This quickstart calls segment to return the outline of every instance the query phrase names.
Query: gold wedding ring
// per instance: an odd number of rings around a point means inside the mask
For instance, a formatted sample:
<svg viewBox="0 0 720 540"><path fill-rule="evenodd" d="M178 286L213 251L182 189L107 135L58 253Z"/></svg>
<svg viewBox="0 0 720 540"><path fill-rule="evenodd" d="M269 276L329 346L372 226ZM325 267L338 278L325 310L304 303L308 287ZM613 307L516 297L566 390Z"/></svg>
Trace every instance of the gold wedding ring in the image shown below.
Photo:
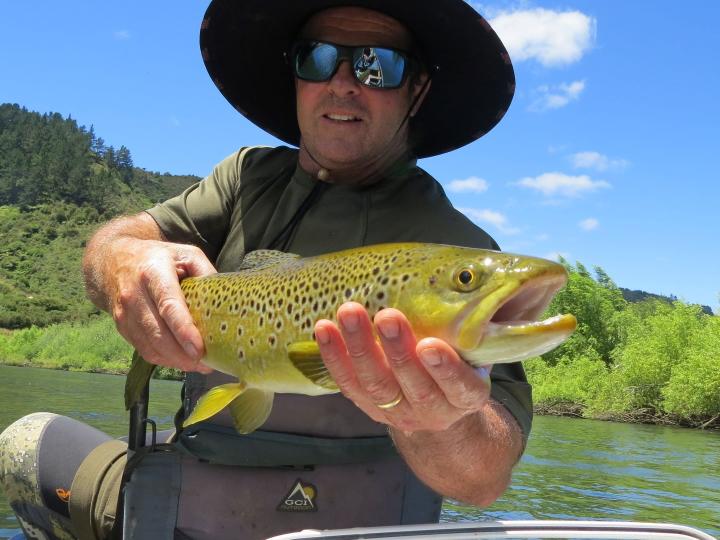
<svg viewBox="0 0 720 540"><path fill-rule="evenodd" d="M391 401L387 403L381 404L377 404L377 407L384 410L388 410L393 408L395 407L403 400L404 396L402 392L401 390L396 397Z"/></svg>

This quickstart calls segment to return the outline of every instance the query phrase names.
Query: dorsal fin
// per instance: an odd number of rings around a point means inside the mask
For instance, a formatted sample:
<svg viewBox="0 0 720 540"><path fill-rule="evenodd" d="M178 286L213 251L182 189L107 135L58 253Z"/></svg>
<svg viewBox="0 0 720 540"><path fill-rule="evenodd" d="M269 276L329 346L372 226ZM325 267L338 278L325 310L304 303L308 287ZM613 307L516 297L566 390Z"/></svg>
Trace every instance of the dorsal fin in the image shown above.
<svg viewBox="0 0 720 540"><path fill-rule="evenodd" d="M282 252L276 250L262 249L250 252L245 255L239 268L238 271L249 270L255 270L298 259L300 256L296 254Z"/></svg>

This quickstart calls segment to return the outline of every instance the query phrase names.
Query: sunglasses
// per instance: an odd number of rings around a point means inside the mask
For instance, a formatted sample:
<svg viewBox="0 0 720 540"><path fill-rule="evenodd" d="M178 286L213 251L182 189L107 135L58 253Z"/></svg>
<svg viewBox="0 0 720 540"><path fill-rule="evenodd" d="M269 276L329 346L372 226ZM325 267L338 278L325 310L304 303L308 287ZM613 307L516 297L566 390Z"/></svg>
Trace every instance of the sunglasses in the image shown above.
<svg viewBox="0 0 720 540"><path fill-rule="evenodd" d="M369 46L345 46L319 41L301 41L294 45L291 52L292 64L295 76L302 80L313 82L324 82L330 80L336 72L341 61L348 60L355 79L360 83L371 88L392 89L401 87L408 73L412 71L416 63L407 53L392 48Z"/></svg>

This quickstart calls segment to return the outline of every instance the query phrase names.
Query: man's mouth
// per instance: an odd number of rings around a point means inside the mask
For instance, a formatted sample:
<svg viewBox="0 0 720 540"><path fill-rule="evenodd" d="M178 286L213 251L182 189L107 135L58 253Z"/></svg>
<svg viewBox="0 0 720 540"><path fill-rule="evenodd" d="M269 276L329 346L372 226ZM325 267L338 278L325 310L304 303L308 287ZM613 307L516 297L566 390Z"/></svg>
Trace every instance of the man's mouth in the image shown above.
<svg viewBox="0 0 720 540"><path fill-rule="evenodd" d="M322 116L325 118L333 121L340 122L358 122L362 121L360 118L354 115L329 113Z"/></svg>

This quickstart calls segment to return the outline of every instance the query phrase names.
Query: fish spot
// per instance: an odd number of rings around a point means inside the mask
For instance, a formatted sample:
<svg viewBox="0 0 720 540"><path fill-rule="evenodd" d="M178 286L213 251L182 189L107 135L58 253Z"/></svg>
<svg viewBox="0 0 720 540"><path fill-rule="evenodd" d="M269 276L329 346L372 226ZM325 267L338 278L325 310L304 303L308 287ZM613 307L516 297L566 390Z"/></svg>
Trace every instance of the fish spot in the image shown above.
<svg viewBox="0 0 720 540"><path fill-rule="evenodd" d="M381 291L377 293L376 298L381 301L382 300L385 298L385 293L382 291Z"/></svg>
<svg viewBox="0 0 720 540"><path fill-rule="evenodd" d="M237 336L240 337L242 336L244 331L243 332L243 327L239 325L237 328Z"/></svg>
<svg viewBox="0 0 720 540"><path fill-rule="evenodd" d="M223 321L220 324L220 332L222 333L226 333L228 328L228 326L227 322Z"/></svg>
<svg viewBox="0 0 720 540"><path fill-rule="evenodd" d="M268 342L270 346L274 348L276 345L276 339L275 335L272 335L268 336Z"/></svg>

